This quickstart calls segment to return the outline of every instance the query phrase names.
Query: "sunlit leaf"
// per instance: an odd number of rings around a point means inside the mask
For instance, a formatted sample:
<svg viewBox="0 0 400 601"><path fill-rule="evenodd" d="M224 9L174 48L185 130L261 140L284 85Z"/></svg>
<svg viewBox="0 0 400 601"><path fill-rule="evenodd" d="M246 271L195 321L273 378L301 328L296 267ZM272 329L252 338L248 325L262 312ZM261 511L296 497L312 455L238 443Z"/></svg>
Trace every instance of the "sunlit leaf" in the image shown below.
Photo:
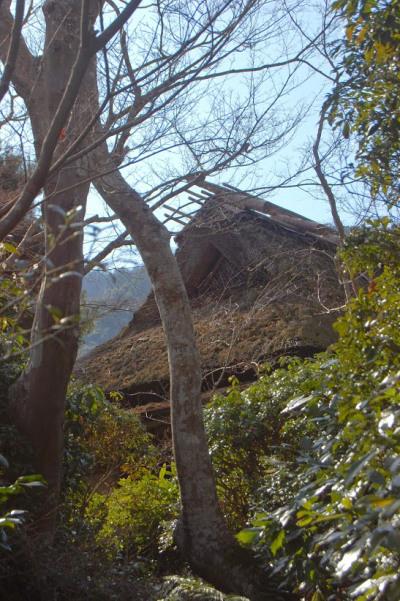
<svg viewBox="0 0 400 601"><path fill-rule="evenodd" d="M277 536L273 541L270 546L270 549L273 556L275 556L280 549L282 548L285 538L285 531L282 529Z"/></svg>

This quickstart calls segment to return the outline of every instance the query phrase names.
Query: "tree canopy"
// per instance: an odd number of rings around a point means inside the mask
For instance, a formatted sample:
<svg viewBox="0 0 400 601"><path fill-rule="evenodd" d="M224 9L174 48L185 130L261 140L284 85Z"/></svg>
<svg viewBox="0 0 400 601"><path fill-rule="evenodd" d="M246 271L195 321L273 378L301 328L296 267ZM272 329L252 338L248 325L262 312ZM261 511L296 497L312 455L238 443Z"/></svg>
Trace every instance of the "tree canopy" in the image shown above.
<svg viewBox="0 0 400 601"><path fill-rule="evenodd" d="M331 7L344 18L345 28L345 39L335 44L334 56L341 55L342 78L333 93L333 110L330 118L340 124L345 138L352 132L356 134L357 154L356 174L369 182L372 196L382 195L390 205L398 205L400 180L399 175L400 153L399 131L400 125L400 3L396 0L385 1L379 0L336 0Z"/></svg>

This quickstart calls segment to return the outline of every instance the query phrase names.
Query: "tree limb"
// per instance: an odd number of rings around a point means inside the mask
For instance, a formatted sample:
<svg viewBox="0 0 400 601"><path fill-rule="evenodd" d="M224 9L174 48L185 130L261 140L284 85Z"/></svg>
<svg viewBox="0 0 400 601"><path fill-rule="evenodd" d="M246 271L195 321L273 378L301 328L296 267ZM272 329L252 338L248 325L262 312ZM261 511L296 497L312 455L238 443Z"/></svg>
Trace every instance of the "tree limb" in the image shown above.
<svg viewBox="0 0 400 601"><path fill-rule="evenodd" d="M123 246L128 245L132 245L135 243L132 241L126 240L129 234L126 230L114 240L105 246L94 258L89 261L86 266L84 271L85 275L89 273L93 268L97 266L114 250Z"/></svg>
<svg viewBox="0 0 400 601"><path fill-rule="evenodd" d="M9 87L16 64L21 38L21 34L24 17L25 0L17 0L15 13L15 17L11 34L11 39L3 73L0 83L0 102L1 102Z"/></svg>
<svg viewBox="0 0 400 601"><path fill-rule="evenodd" d="M23 97L28 97L32 89L32 84L37 78L38 74L36 60L29 50L21 33L23 21L24 2L18 1L16 8L16 22L10 11L4 3L0 3L0 59L6 67L3 76L3 80L10 55L11 61L11 72L8 70L10 81L12 81L19 95ZM11 41L8 46L7 41L11 34ZM19 23L19 16L22 12L22 18Z"/></svg>
<svg viewBox="0 0 400 601"><path fill-rule="evenodd" d="M123 10L107 28L100 34L95 38L92 44L93 55L103 48L111 39L124 25L129 19L135 11L139 6L142 0L131 0Z"/></svg>
<svg viewBox="0 0 400 601"><path fill-rule="evenodd" d="M313 146L313 153L315 161L314 168L329 203L333 219L338 232L341 243L343 243L345 236L345 230L337 209L337 205L335 196L322 168L321 159L319 153L319 147L327 111L331 102L329 100L324 102L321 111L318 127L316 139Z"/></svg>

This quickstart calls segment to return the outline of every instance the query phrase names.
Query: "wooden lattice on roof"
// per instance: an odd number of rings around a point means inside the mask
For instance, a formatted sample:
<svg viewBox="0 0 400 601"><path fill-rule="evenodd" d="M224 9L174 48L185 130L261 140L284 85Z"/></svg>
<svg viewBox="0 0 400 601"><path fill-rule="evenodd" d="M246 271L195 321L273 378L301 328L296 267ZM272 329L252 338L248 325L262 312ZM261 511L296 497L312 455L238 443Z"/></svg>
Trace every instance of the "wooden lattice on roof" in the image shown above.
<svg viewBox="0 0 400 601"><path fill-rule="evenodd" d="M165 214L166 218L184 226L177 238L187 229L198 223L202 213L201 209L206 205L213 204L214 210L212 217L214 229L218 227L218 223L226 221L226 212L233 214L245 210L253 211L268 220L299 233L309 235L337 245L338 239L333 229L261 198L239 190L228 184L219 185L203 180L196 185L201 191L190 189L187 202L178 208L174 208L170 205L163 205L169 212Z"/></svg>

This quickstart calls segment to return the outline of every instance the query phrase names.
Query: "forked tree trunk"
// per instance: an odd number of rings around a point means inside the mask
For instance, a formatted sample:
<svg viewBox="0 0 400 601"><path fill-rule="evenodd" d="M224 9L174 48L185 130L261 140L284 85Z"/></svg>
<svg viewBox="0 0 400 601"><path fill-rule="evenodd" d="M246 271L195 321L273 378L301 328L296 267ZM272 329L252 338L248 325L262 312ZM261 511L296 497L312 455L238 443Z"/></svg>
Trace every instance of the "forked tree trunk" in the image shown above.
<svg viewBox="0 0 400 601"><path fill-rule="evenodd" d="M53 538L62 473L63 451L63 431L66 391L76 357L78 344L80 295L83 274L82 233L79 222L83 220L89 183L78 185L88 173L82 171L85 165L82 161L72 167L63 168L48 179L44 189L45 198L42 209L45 232L45 255L42 267L43 279L37 300L31 342L29 361L26 369L11 391L11 408L18 426L26 435L33 448L36 470L47 480L47 493L39 526L49 541ZM40 70L35 73L36 79L30 83L36 91L33 95L28 85L19 87L27 106L33 131L36 154L40 155L42 145L68 83L80 44L80 0L70 0L60 3L47 0L43 6L46 23L45 48ZM84 79L66 130L61 132L55 158L62 154L68 144L79 134L87 120L90 107L88 100L88 82Z"/></svg>
<svg viewBox="0 0 400 601"><path fill-rule="evenodd" d="M214 476L204 429L201 399L201 373L199 357L196 345L189 300L177 263L170 246L170 236L166 229L155 217L141 197L131 188L118 171L94 180L96 188L110 207L119 217L133 238L143 260L151 280L167 342L171 388L171 416L174 451L182 503L182 520L177 542L195 572L222 590L247 595L251 600L276 601L297 598L292 594L278 591L277 582L267 578L259 571L250 555L240 548L228 530L218 504ZM94 163L99 173L110 171L110 157L104 144L96 153Z"/></svg>

